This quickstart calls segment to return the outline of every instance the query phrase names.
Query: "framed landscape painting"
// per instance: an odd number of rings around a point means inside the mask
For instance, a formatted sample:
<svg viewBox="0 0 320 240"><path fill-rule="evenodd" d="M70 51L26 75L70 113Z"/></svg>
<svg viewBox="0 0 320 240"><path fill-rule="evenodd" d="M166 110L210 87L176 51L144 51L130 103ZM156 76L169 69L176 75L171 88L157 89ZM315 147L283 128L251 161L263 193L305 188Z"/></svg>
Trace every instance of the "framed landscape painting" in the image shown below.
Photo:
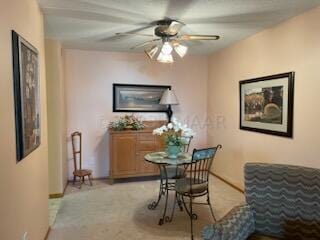
<svg viewBox="0 0 320 240"><path fill-rule="evenodd" d="M293 112L294 90L294 72L285 73L247 80L240 81L240 129L287 137L292 138L293 134Z"/></svg>
<svg viewBox="0 0 320 240"><path fill-rule="evenodd" d="M167 89L171 89L171 86L161 85L143 85L121 84L113 84L113 112L167 112L167 105L159 105L160 101L163 94Z"/></svg>
<svg viewBox="0 0 320 240"><path fill-rule="evenodd" d="M37 148L40 144L40 113L39 90L39 58L37 49L20 36L14 31L12 31L12 43L13 65L14 88L15 106L16 139L16 144L17 160L20 161Z"/></svg>

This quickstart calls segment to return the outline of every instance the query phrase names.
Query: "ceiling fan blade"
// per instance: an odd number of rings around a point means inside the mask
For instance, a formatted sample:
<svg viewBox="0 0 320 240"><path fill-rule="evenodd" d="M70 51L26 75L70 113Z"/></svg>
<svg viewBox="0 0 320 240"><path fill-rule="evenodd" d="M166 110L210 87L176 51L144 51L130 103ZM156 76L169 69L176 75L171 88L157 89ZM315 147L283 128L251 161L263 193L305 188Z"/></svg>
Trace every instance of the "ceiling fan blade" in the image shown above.
<svg viewBox="0 0 320 240"><path fill-rule="evenodd" d="M66 17L66 18L77 19L94 21L105 22L123 24L138 24L146 22L145 19L139 21L140 18L134 20L127 17L125 17L109 14L108 15L106 10L105 13L103 13L95 11L91 11L80 9L73 9L54 7L45 7L41 8L44 14L51 16Z"/></svg>
<svg viewBox="0 0 320 240"><path fill-rule="evenodd" d="M139 32L152 27L157 24L154 22L152 22L146 25L129 31L121 33L122 34L117 34L117 33L112 35L112 36L102 38L100 41L114 41L121 40L123 37L128 36L134 33L139 33Z"/></svg>
<svg viewBox="0 0 320 240"><path fill-rule="evenodd" d="M153 34L149 34L135 33L126 32L124 33L115 33L115 35L120 36L128 36L132 35L141 36L150 37L154 37L154 36Z"/></svg>
<svg viewBox="0 0 320 240"><path fill-rule="evenodd" d="M160 38L156 39L150 40L134 46L130 48L131 50L139 48L150 44L151 43L156 42L162 40Z"/></svg>
<svg viewBox="0 0 320 240"><path fill-rule="evenodd" d="M129 22L134 23L132 22L138 21L138 22L151 20L147 15L142 12L132 10L131 11L129 7L125 9L126 8L122 8L116 7L117 3L114 4L107 1L95 0L70 0L66 1L62 0L63 1L59 0L51 3L50 5L59 4L59 2L63 2L64 6L65 5L69 7L67 8L74 9L76 5L78 9L90 10L91 11L96 12L107 13L114 17L119 16L121 16ZM38 1L41 2L50 2L48 1Z"/></svg>
<svg viewBox="0 0 320 240"><path fill-rule="evenodd" d="M220 39L220 36L216 35L181 35L183 36L178 36L177 39L180 40L184 41L201 40L216 40Z"/></svg>

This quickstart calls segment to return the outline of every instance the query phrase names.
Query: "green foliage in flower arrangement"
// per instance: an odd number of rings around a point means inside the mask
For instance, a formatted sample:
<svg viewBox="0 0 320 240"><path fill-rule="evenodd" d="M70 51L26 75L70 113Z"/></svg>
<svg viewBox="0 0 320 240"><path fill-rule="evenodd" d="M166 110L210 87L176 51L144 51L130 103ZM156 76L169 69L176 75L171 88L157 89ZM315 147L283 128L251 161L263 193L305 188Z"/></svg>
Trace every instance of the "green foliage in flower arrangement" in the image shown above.
<svg viewBox="0 0 320 240"><path fill-rule="evenodd" d="M144 128L145 126L143 122L138 118L133 115L126 115L114 121L110 122L109 127L110 128L117 131L120 131L128 129L135 130L140 130Z"/></svg>
<svg viewBox="0 0 320 240"><path fill-rule="evenodd" d="M171 135L169 134L165 134L165 139L166 145L173 146L183 146L185 143L179 135L174 135L176 134Z"/></svg>

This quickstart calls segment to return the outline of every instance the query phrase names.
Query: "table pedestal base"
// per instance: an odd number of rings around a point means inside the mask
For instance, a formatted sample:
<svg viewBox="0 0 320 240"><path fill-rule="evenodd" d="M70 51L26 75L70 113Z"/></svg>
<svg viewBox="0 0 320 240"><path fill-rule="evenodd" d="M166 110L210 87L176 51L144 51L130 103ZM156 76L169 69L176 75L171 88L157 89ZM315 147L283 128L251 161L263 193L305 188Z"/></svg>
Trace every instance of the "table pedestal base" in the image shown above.
<svg viewBox="0 0 320 240"><path fill-rule="evenodd" d="M161 173L162 171L165 175L165 178L162 178L162 176L159 177L161 177L160 181L160 185L158 199L149 204L148 207L149 210L155 210L159 203L163 195L165 198L165 203L164 210L162 216L159 220L159 225L163 225L166 222L170 222L172 221L176 203L178 203L178 204L180 211L183 211L182 201L179 197L177 200L177 196L175 193L175 196L173 208L172 212L171 217L167 216L168 199L169 195L169 191L175 191L175 182L169 182L169 180L167 174L166 165L158 165L160 170Z"/></svg>

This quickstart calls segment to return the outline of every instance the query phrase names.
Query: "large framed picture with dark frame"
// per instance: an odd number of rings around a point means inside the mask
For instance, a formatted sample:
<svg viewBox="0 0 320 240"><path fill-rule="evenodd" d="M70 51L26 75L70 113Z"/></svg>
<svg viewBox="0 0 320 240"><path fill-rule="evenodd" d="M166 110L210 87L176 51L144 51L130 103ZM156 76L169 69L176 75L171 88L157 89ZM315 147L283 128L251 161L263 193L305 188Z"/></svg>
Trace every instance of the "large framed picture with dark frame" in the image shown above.
<svg viewBox="0 0 320 240"><path fill-rule="evenodd" d="M171 89L171 86L167 85L148 85L126 84L113 84L113 112L167 112L167 105L160 105L160 101L163 94L167 89Z"/></svg>
<svg viewBox="0 0 320 240"><path fill-rule="evenodd" d="M291 138L293 137L293 115L294 93L294 72L288 72L286 73L278 74L241 81L239 85L240 89L240 129Z"/></svg>
<svg viewBox="0 0 320 240"><path fill-rule="evenodd" d="M41 141L40 124L40 103L39 80L39 58L37 49L14 31L12 31L12 43L13 65L14 94L15 110L16 140L16 151L17 161L21 160L29 154L39 147Z"/></svg>

